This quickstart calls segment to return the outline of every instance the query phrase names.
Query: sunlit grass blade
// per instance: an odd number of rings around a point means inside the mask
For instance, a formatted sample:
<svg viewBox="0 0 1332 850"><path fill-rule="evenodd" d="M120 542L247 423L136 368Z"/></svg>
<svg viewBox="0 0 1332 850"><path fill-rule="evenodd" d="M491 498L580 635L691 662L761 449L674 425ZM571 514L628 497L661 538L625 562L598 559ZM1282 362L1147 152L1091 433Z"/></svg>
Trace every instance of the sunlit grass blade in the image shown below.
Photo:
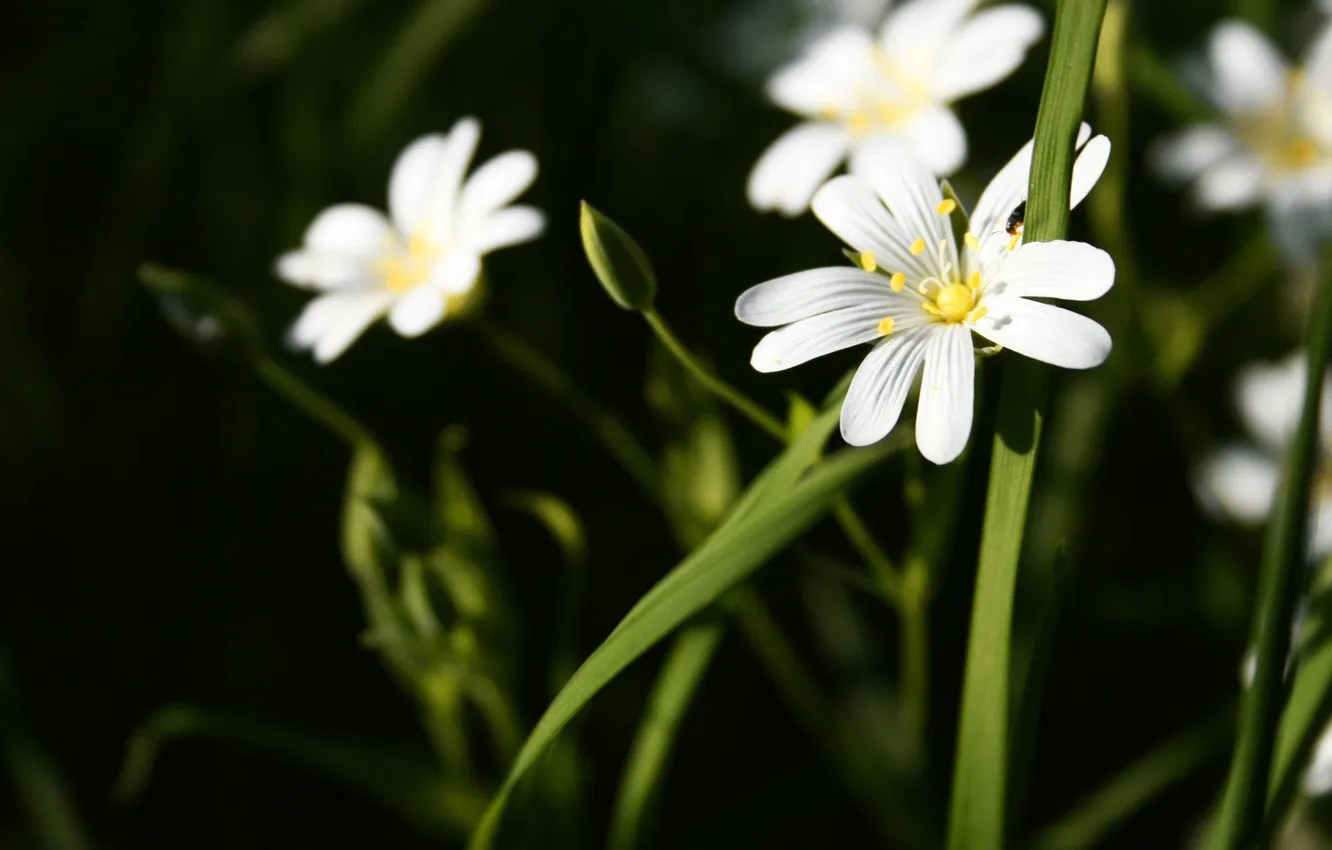
<svg viewBox="0 0 1332 850"><path fill-rule="evenodd" d="M816 457L838 418L836 405L825 412L757 480L752 490L761 496L743 495L730 515L705 542L640 599L600 647L593 652L556 697L526 741L468 846L475 850L491 847L509 794L559 732L592 697L636 659L680 625L706 608L793 540L825 513L834 497L903 443L892 438L871 449L841 451L810 471L793 486L778 489L769 486L774 475L785 475L791 467L804 468Z"/></svg>
<svg viewBox="0 0 1332 850"><path fill-rule="evenodd" d="M1256 666L1252 684L1242 695L1237 740L1221 809L1207 846L1221 850L1238 850L1251 846L1261 831L1268 795L1268 787L1277 731L1285 698L1284 672L1290 645L1290 622L1304 584L1310 493L1319 452L1319 413L1324 371L1332 353L1332 279L1332 250L1324 257L1323 276L1310 321L1307 342L1307 369L1304 399L1299 424L1285 460L1282 485L1266 535L1250 640L1255 649Z"/></svg>
<svg viewBox="0 0 1332 850"><path fill-rule="evenodd" d="M1077 805L1073 811L1038 834L1034 842L1036 850L1090 850L1103 844L1114 828L1166 791L1195 772L1220 752L1233 723L1233 706L1203 722L1194 725L1137 760Z"/></svg>
<svg viewBox="0 0 1332 850"><path fill-rule="evenodd" d="M658 788L673 745L676 732L715 654L724 633L724 622L714 617L693 624L684 629L675 640L662 668L633 742L616 798L607 846L609 850L634 850L650 819Z"/></svg>
<svg viewBox="0 0 1332 850"><path fill-rule="evenodd" d="M1047 366L1024 358L1009 358L1004 368L966 662L950 812L947 846L952 850L999 850L1005 845L1008 787L1010 642L1016 578L1043 416ZM1050 57L1037 120L1025 231L1029 242L1061 239L1067 231L1074 143L1090 81L1105 0L1061 0L1058 6Z"/></svg>
<svg viewBox="0 0 1332 850"><path fill-rule="evenodd" d="M478 789L449 783L440 776L429 760L408 751L311 732L308 728L280 724L238 715L179 705L164 707L152 715L132 736L113 793L122 803L135 799L143 793L164 745L182 739L208 739L298 768L352 790L393 811L416 828L432 834L455 835L466 832L480 817L485 797Z"/></svg>

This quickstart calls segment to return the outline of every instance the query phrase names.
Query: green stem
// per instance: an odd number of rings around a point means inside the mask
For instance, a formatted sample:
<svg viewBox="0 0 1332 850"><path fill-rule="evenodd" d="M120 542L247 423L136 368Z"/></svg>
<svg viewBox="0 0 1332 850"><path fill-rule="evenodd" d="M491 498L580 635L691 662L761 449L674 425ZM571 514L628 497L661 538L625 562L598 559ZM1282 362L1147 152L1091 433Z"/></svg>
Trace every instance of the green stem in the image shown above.
<svg viewBox="0 0 1332 850"><path fill-rule="evenodd" d="M325 397L267 354L260 354L254 358L253 367L257 375L274 390L352 446L375 442L369 431L338 405Z"/></svg>
<svg viewBox="0 0 1332 850"><path fill-rule="evenodd" d="M1043 363L1012 357L1004 366L964 677L947 845L950 850L1000 850L1006 843L1009 762L1010 656L1013 610L1017 573L1041 429L1048 369ZM1037 119L1025 233L1032 242L1061 239L1067 231L1073 149L1091 76L1105 0L1059 0L1053 42Z"/></svg>
<svg viewBox="0 0 1332 850"><path fill-rule="evenodd" d="M661 315L654 310L645 310L642 315L664 346L701 384L780 442L786 443L788 435L783 423L737 389L710 370L680 341Z"/></svg>
<svg viewBox="0 0 1332 850"><path fill-rule="evenodd" d="M871 533L848 499L841 497L834 502L833 515L849 542L870 569L882 594L890 603L900 607L903 597L902 582L891 562L874 539Z"/></svg>
<svg viewBox="0 0 1332 850"><path fill-rule="evenodd" d="M576 417L584 423L654 504L660 504L662 498L656 465L650 454L618 418L603 411L582 389L578 384L541 354L516 337L490 324L478 323L482 336L499 357L549 395L563 402Z"/></svg>
<svg viewBox="0 0 1332 850"><path fill-rule="evenodd" d="M928 566L922 559L910 559L907 564L902 584L902 595L900 607L901 624L899 648L902 701L907 728L914 730L916 740L924 743L927 738L929 711L929 607Z"/></svg>
<svg viewBox="0 0 1332 850"><path fill-rule="evenodd" d="M1264 813L1276 733L1285 698L1284 670L1290 647L1290 623L1304 580L1310 493L1319 450L1319 410L1324 371L1332 351L1332 281L1324 280L1318 291L1308 333L1306 386L1299 426L1286 458L1283 486L1266 534L1251 640L1256 647L1256 668L1253 682L1242 696L1237 743L1212 845L1223 850L1238 850L1249 847L1259 835ZM1325 277L1332 269L1332 250L1323 267Z"/></svg>

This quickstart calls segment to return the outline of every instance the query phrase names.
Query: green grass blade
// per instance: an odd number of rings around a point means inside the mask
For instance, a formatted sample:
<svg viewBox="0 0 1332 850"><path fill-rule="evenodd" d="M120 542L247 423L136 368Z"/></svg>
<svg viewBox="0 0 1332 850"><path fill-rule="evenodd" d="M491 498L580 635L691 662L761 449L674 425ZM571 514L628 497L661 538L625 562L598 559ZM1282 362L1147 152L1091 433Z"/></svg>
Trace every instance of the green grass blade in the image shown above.
<svg viewBox="0 0 1332 850"><path fill-rule="evenodd" d="M507 777L468 844L474 850L491 847L509 794L564 727L589 700L626 667L673 630L705 609L814 523L827 510L834 497L902 444L902 440L890 438L874 448L842 451L820 464L792 487L771 488L772 480L808 466L818 454L839 415L836 405L824 412L758 479L750 490L761 491L761 499L748 493L707 541L652 588L580 667L550 705L522 747Z"/></svg>
<svg viewBox="0 0 1332 850"><path fill-rule="evenodd" d="M1262 827L1276 735L1285 698L1284 671L1290 644L1290 623L1303 586L1310 494L1319 451L1319 408L1324 370L1332 352L1332 282L1324 280L1318 289L1307 340L1307 375L1303 407L1296 435L1288 451L1281 490L1266 535L1250 643L1256 647L1256 667L1253 681L1242 697L1236 745L1222 805L1209 846L1228 850L1251 847ZM1332 271L1332 252L1328 252L1323 275Z"/></svg>
<svg viewBox="0 0 1332 850"><path fill-rule="evenodd" d="M640 723L617 794L607 846L609 850L632 850L639 845L640 836L647 823L677 730L720 644L725 627L720 619L709 618L689 626L675 639L649 700L645 716Z"/></svg>
<svg viewBox="0 0 1332 850"><path fill-rule="evenodd" d="M963 686L947 845L952 850L999 850L1005 843L1008 767L1010 646L1015 583L1043 417L1047 366L1010 355L1004 369ZM1025 233L1032 242L1061 239L1067 231L1073 147L1090 81L1105 0L1061 0L1057 11L1051 53L1037 120Z"/></svg>

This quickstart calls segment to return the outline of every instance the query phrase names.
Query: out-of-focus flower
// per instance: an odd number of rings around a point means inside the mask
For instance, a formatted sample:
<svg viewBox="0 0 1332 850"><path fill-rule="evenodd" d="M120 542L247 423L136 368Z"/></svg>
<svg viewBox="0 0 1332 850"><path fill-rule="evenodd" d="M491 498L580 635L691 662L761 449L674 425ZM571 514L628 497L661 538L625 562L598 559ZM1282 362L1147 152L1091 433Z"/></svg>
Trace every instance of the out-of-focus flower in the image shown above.
<svg viewBox="0 0 1332 850"><path fill-rule="evenodd" d="M537 238L544 229L544 215L532 206L509 206L536 179L537 161L531 152L516 150L498 155L467 176L480 134L480 125L473 117L459 120L447 135L427 135L410 144L397 159L390 177L388 215L361 204L338 204L321 212L306 231L302 247L279 257L276 274L287 282L324 293L310 302L292 327L289 338L297 348L312 349L316 360L324 364L339 356L373 322L387 314L388 324L404 338L420 335L464 308L481 272L481 258L491 251Z"/></svg>
<svg viewBox="0 0 1332 850"><path fill-rule="evenodd" d="M754 208L796 215L806 210L817 187L829 177L851 150L885 138L899 138L908 142L921 162L939 176L951 173L963 164L967 152L965 132L948 104L997 83L1019 66L1029 46L1043 34L1043 20L1032 7L1010 3L970 14L976 0L912 0L889 14L877 37L859 26L836 27L812 44L799 59L778 71L770 80L766 92L776 104L806 119L777 139L761 156L748 181L748 197Z"/></svg>
<svg viewBox="0 0 1332 850"><path fill-rule="evenodd" d="M1332 229L1332 25L1325 25L1315 37L1302 68L1291 68L1265 35L1242 21L1225 21L1213 29L1208 46L1205 91L1221 115L1217 121L1194 126L1160 140L1152 152L1153 166L1164 178L1179 182L1193 181L1192 194L1197 205L1204 210L1234 210L1261 204L1267 213L1273 237L1291 261L1305 261Z"/></svg>
<svg viewBox="0 0 1332 850"><path fill-rule="evenodd" d="M1113 286L1114 263L1108 254L1087 244L1068 241L1022 244L1021 225L1007 226L1025 197L1031 163L1030 141L996 176L982 194L959 247L955 242L952 217L966 215L953 199L945 199L932 171L899 140L880 140L853 153L852 174L832 179L813 198L814 214L858 253L858 267L820 268L768 281L743 292L736 304L736 317L750 325L781 328L766 335L755 349L750 363L761 372L778 371L857 344L875 343L852 380L841 411L841 434L851 445L867 445L882 439L896 424L917 372L924 371L916 420L916 440L921 453L933 463L948 463L964 450L972 423L974 386L973 331L999 345L1035 359L1069 368L1090 368L1106 360L1112 345L1106 330L1090 319L1032 298L1096 299ZM1099 178L1109 155L1110 141L1101 135L1087 142L1091 130L1083 125L1072 182L1071 205L1079 203Z"/></svg>
<svg viewBox="0 0 1332 850"><path fill-rule="evenodd" d="M1279 362L1252 364L1241 371L1236 382L1236 402L1242 421L1257 443L1231 443L1207 457L1194 475L1194 489L1201 503L1214 515L1246 525L1258 525L1267 518L1273 506L1279 482L1282 454L1295 432L1303 402L1306 366L1304 354L1297 352ZM1309 537L1310 558L1332 554L1332 471L1325 471L1316 485L1311 507L1313 523ZM1320 419L1324 452L1332 445L1332 374L1325 378Z"/></svg>

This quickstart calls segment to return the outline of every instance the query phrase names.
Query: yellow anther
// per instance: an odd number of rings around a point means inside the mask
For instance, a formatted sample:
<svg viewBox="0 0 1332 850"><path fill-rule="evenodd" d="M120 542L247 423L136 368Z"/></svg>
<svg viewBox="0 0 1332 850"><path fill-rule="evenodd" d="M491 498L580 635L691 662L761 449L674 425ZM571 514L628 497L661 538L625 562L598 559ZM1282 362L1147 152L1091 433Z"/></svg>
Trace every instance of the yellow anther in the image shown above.
<svg viewBox="0 0 1332 850"><path fill-rule="evenodd" d="M878 267L874 253L870 251L862 251L859 256L859 262L862 269L869 272L872 272Z"/></svg>
<svg viewBox="0 0 1332 850"><path fill-rule="evenodd" d="M900 292L903 290L905 283L905 278L904 274L899 272L892 275L890 281L890 288L895 292Z"/></svg>
<svg viewBox="0 0 1332 850"><path fill-rule="evenodd" d="M940 202L936 207L936 213L940 215L949 215L955 210L957 205L954 199L949 198Z"/></svg>
<svg viewBox="0 0 1332 850"><path fill-rule="evenodd" d="M1314 142L1307 137L1301 136L1288 141L1273 157L1276 165L1294 169L1306 168L1315 164L1318 158L1318 151Z"/></svg>
<svg viewBox="0 0 1332 850"><path fill-rule="evenodd" d="M973 250L977 250L980 244L978 238L972 233L968 231L964 235L964 241L967 247Z"/></svg>
<svg viewBox="0 0 1332 850"><path fill-rule="evenodd" d="M988 308L984 306L977 307L967 314L966 319L969 322L974 322L982 318L988 314Z"/></svg>
<svg viewBox="0 0 1332 850"><path fill-rule="evenodd" d="M939 317L943 315L939 307L930 302L923 302L921 306L924 311L934 316Z"/></svg>
<svg viewBox="0 0 1332 850"><path fill-rule="evenodd" d="M1021 232L1013 235L1009 241L1008 250L1012 251L1016 249L1021 239Z"/></svg>
<svg viewBox="0 0 1332 850"><path fill-rule="evenodd" d="M878 330L880 334L886 336L892 333L894 329L895 322L892 317L884 317L878 325Z"/></svg>
<svg viewBox="0 0 1332 850"><path fill-rule="evenodd" d="M862 112L857 112L849 117L847 122L849 129L853 136L862 137L868 134L871 126L871 122L869 116Z"/></svg>
<svg viewBox="0 0 1332 850"><path fill-rule="evenodd" d="M967 277L967 286L974 291L979 289L981 284L981 276L979 271L974 271Z"/></svg>
<svg viewBox="0 0 1332 850"><path fill-rule="evenodd" d="M924 238L917 238L911 245L909 249L912 255L919 255L924 251L926 244Z"/></svg>

